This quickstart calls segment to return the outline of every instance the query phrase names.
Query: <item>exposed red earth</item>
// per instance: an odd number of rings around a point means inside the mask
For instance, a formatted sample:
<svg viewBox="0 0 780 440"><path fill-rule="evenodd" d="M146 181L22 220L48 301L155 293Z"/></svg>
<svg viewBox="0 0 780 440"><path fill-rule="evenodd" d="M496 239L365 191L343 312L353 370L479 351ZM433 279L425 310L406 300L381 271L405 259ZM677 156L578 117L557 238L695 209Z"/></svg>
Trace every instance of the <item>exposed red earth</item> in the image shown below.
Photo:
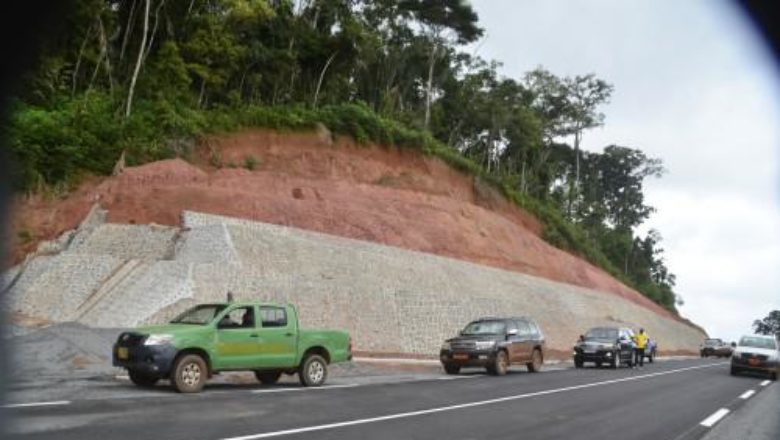
<svg viewBox="0 0 780 440"><path fill-rule="evenodd" d="M191 210L284 225L435 254L501 268L595 289L625 298L667 316L679 318L583 259L551 246L540 238L541 226L534 217L504 200L498 192L451 168L437 158L423 156L419 152L371 145L358 145L347 139L332 141L328 135L280 133L261 129L206 138L191 162L173 159L127 168L118 176L89 180L65 198L50 200L37 196L20 198L15 205L12 229L16 243L12 257L17 263L42 240L47 240L76 227L96 201L109 211L108 222L121 223L179 225L181 210Z"/></svg>

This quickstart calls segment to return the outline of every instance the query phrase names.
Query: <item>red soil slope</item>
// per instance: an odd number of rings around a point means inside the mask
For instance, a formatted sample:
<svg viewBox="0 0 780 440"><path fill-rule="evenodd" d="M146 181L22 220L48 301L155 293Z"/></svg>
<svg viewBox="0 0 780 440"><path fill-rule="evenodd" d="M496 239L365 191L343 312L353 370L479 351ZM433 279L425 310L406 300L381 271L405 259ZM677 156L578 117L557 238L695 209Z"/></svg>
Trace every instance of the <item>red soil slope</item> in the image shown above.
<svg viewBox="0 0 780 440"><path fill-rule="evenodd" d="M668 316L672 314L589 263L548 244L539 237L541 228L536 219L507 202L493 190L452 169L438 159L425 157L416 152L355 145L346 139L332 143L327 136L282 134L266 131L248 131L205 140L193 165L177 158L127 169L118 176L86 183L68 198L53 201L35 197L18 201L13 228L18 240L27 239L16 246L14 258L17 262L42 239L50 239L78 225L96 200L109 211L109 222L179 225L181 211L185 209L280 224L446 256L516 271L595 289L623 297ZM257 163L254 171L242 167L250 155ZM223 168L213 168L214 157L219 157Z"/></svg>

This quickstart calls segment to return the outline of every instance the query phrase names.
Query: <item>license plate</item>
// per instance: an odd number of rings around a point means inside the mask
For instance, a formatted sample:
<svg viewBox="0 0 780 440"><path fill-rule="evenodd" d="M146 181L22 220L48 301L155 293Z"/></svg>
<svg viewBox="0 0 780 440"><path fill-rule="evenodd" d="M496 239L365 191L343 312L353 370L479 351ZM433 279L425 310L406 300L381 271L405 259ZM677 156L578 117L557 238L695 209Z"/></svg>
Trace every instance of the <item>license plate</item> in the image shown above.
<svg viewBox="0 0 780 440"><path fill-rule="evenodd" d="M118 347L117 352L117 358L121 360L125 360L129 358L128 348L124 347Z"/></svg>
<svg viewBox="0 0 780 440"><path fill-rule="evenodd" d="M592 354L597 352L598 351L594 348L587 348L583 350L584 352L585 353Z"/></svg>
<svg viewBox="0 0 780 440"><path fill-rule="evenodd" d="M453 355L453 359L460 360L466 360L470 357L468 356L470 355L462 353L458 353Z"/></svg>
<svg viewBox="0 0 780 440"><path fill-rule="evenodd" d="M751 365L758 365L760 363L759 359L751 358L752 359L748 359L748 364Z"/></svg>

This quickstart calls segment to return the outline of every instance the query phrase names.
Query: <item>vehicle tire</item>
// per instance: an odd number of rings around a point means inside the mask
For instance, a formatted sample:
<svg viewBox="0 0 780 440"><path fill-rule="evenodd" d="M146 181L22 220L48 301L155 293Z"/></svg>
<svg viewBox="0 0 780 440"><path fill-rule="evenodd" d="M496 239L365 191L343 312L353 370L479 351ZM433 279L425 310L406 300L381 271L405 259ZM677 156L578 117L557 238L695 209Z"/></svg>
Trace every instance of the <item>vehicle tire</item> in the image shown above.
<svg viewBox="0 0 780 440"><path fill-rule="evenodd" d="M620 356L620 351L615 351L617 352L614 352L612 361L610 366L614 369L616 369L620 368L622 362Z"/></svg>
<svg viewBox="0 0 780 440"><path fill-rule="evenodd" d="M574 363L575 368L577 368L578 369L583 367L584 362L581 360L575 358Z"/></svg>
<svg viewBox="0 0 780 440"><path fill-rule="evenodd" d="M777 381L778 374L775 370L775 372L771 372L769 376L770 380L775 381Z"/></svg>
<svg viewBox="0 0 780 440"><path fill-rule="evenodd" d="M255 375L258 381L259 381L263 384L267 385L271 385L277 383L281 376L282 372L280 371L254 371Z"/></svg>
<svg viewBox="0 0 780 440"><path fill-rule="evenodd" d="M459 374L461 368L459 365L449 364L444 364L443 366L446 373L446 374L450 375L454 375Z"/></svg>
<svg viewBox="0 0 780 440"><path fill-rule="evenodd" d="M534 349L532 356L532 361L526 364L528 371L533 373L541 371L543 363L543 357L541 351L538 349Z"/></svg>
<svg viewBox="0 0 780 440"><path fill-rule="evenodd" d="M595 367L597 368L601 368L602 366L602 361L595 361Z"/></svg>
<svg viewBox="0 0 780 440"><path fill-rule="evenodd" d="M315 354L313 354L306 357L301 364L298 374L299 374L299 379L302 385L308 387L315 387L323 385L327 378L327 363L324 358Z"/></svg>
<svg viewBox="0 0 780 440"><path fill-rule="evenodd" d="M733 376L737 375L739 372L738 368L733 366L731 366L730 369L730 374Z"/></svg>
<svg viewBox="0 0 780 440"><path fill-rule="evenodd" d="M182 393L196 393L202 390L208 377L208 368L206 363L201 356L194 354L190 354L182 356L176 360L172 373L171 382L176 391Z"/></svg>
<svg viewBox="0 0 780 440"><path fill-rule="evenodd" d="M502 376L506 374L509 364L507 355L506 351L501 350L497 352L492 366L486 367L489 374L498 376Z"/></svg>
<svg viewBox="0 0 780 440"><path fill-rule="evenodd" d="M159 381L159 377L143 373L143 372L132 370L128 370L128 374L131 381L137 386L147 388L152 387Z"/></svg>

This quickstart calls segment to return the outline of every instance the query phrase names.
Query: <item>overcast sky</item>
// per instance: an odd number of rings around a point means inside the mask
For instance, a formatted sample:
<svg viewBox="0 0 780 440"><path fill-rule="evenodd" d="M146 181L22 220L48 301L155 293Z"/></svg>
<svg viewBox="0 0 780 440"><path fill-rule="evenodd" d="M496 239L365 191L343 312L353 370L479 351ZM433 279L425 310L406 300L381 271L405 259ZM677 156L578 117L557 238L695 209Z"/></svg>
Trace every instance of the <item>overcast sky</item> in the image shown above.
<svg viewBox="0 0 780 440"><path fill-rule="evenodd" d="M711 1L539 0L472 0L486 33L481 42L467 48L484 58L503 62L502 73L515 79L539 65L560 76L593 73L616 87L611 102L603 108L607 125L584 134L583 148L598 152L611 143L635 148L662 159L668 171L663 178L647 183L647 199L658 210L642 228L660 230L668 266L677 276L677 292L686 301L680 313L704 327L712 336L732 340L751 331L751 322L780 307L780 166L780 77L770 54L741 11L725 1Z"/></svg>

